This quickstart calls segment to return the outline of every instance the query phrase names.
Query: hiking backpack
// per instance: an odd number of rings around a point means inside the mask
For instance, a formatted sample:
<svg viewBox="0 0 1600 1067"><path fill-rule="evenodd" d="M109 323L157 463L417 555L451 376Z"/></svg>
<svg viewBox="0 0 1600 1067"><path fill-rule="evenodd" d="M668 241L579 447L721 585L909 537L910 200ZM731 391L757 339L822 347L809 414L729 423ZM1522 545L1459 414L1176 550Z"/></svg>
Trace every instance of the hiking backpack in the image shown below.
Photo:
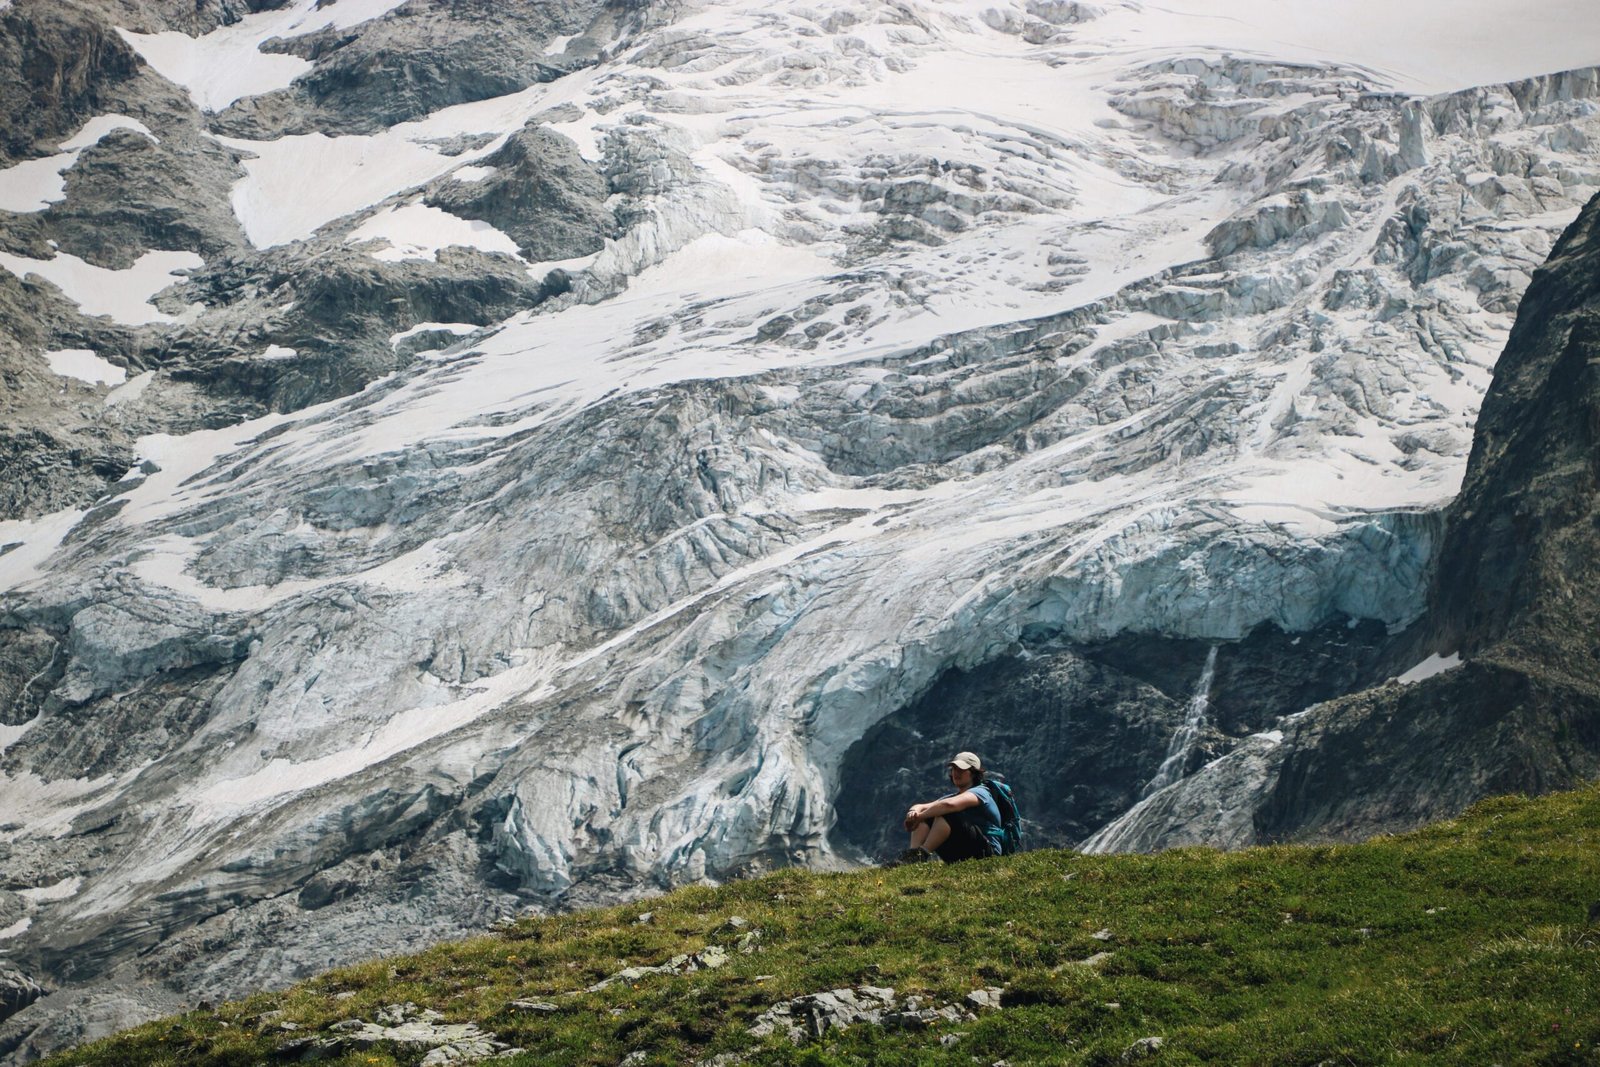
<svg viewBox="0 0 1600 1067"><path fill-rule="evenodd" d="M1022 834L1019 815L1012 789L1002 780L988 777L983 784L989 791L1000 813L1001 823L999 832L995 839L1001 855L1009 855L1022 851Z"/></svg>

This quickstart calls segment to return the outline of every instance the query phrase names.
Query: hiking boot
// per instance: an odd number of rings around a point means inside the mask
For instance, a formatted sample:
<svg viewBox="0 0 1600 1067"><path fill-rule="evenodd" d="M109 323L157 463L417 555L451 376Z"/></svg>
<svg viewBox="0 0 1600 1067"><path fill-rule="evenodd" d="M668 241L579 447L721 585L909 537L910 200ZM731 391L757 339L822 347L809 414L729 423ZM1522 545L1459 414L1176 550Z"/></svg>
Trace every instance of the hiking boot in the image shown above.
<svg viewBox="0 0 1600 1067"><path fill-rule="evenodd" d="M894 866L927 862L937 859L937 854L924 848L908 848L893 861Z"/></svg>

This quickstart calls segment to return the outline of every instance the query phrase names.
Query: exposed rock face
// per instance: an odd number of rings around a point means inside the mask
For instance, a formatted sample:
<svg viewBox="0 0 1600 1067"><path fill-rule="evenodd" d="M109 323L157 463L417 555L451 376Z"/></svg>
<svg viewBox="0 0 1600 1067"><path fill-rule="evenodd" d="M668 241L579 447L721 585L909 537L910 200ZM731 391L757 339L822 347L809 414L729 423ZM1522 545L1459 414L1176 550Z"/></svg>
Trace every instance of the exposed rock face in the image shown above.
<svg viewBox="0 0 1600 1067"><path fill-rule="evenodd" d="M1275 723L1286 708L1299 708L1388 678L1413 639L1410 633L1389 637L1380 626L1336 623L1309 633L1291 635L1269 626L1225 646L1130 634L1096 645L1063 648L1042 644L942 678L918 702L875 725L847 754L843 764L835 837L876 858L903 848L904 834L894 817L913 802L945 794L944 761L958 750L981 745L986 767L1002 774L1020 798L1026 847L1071 847L1134 806L1163 772L1181 779Z"/></svg>
<svg viewBox="0 0 1600 1067"><path fill-rule="evenodd" d="M548 43L555 37L577 38L602 10L601 0L501 3L494 0L408 0L384 16L347 29L333 28L268 44L264 50L290 53L313 62L315 66L289 89L244 100L219 116L218 128L233 135L262 138L314 132L371 133L458 104L504 96L563 76L591 61L593 52L551 50Z"/></svg>
<svg viewBox="0 0 1600 1067"><path fill-rule="evenodd" d="M483 160L483 166L494 169L492 175L469 182L446 180L431 187L424 202L463 218L487 221L517 241L521 255L534 262L568 259L601 251L606 237L614 236L618 225L613 215L602 206L609 193L604 177L582 159L572 141L531 123L506 141L504 146Z"/></svg>
<svg viewBox="0 0 1600 1067"><path fill-rule="evenodd" d="M0 967L0 1020L4 1019L32 1003L45 994L45 990L36 982L21 972L9 967Z"/></svg>
<svg viewBox="0 0 1600 1067"><path fill-rule="evenodd" d="M1219 843L1219 823L1204 812L1228 811L1220 843L1235 845L1299 838L1350 837L1442 818L1486 795L1556 790L1600 775L1600 649L1593 638L1600 620L1600 572L1596 571L1600 445L1600 382L1593 370L1600 351L1600 201L1597 197L1568 229L1529 288L1483 408L1462 493L1450 510L1435 572L1430 615L1418 626L1434 649L1462 657L1462 664L1412 684L1390 684L1307 709L1133 811L1089 841L1092 848L1147 849L1186 843Z"/></svg>
<svg viewBox="0 0 1600 1067"><path fill-rule="evenodd" d="M138 75L139 59L92 6L75 3L24 0L0 11L0 113L8 117L0 134L0 161L10 163L33 156L38 146L67 138L87 119L114 109L120 87Z"/></svg>
<svg viewBox="0 0 1600 1067"><path fill-rule="evenodd" d="M1433 596L1439 644L1476 660L1493 659L1511 667L1532 662L1545 666L1566 684L1592 677L1599 659L1587 635L1600 633L1594 626L1600 575L1596 570L1596 485L1600 462L1600 386L1595 361L1600 359L1600 200L1592 201L1557 244L1547 265L1535 275L1480 413L1467 474L1443 544Z"/></svg>

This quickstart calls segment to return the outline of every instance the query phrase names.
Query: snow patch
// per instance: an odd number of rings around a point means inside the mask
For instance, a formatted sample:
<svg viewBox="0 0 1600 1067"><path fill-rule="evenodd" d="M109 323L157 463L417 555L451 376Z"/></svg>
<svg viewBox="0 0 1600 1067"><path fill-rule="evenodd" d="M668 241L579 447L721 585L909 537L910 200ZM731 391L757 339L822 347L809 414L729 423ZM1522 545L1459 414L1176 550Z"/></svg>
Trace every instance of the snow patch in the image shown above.
<svg viewBox="0 0 1600 1067"><path fill-rule="evenodd" d="M457 336L464 336L472 333L483 327L467 323L449 323L427 322L418 324L406 330L391 335L389 339L391 346L397 346L411 337L426 333L437 332L447 332Z"/></svg>
<svg viewBox="0 0 1600 1067"><path fill-rule="evenodd" d="M42 566L54 552L66 535L86 513L80 510L65 510L34 519L0 521L0 547L15 546L0 554L0 592L12 591L40 577Z"/></svg>
<svg viewBox="0 0 1600 1067"><path fill-rule="evenodd" d="M89 349L70 349L43 353L52 373L65 377L71 377L92 384L122 385L127 379L126 369L111 363Z"/></svg>
<svg viewBox="0 0 1600 1067"><path fill-rule="evenodd" d="M24 735L38 720L37 715L31 720L16 726L0 724L0 753L2 753Z"/></svg>
<svg viewBox="0 0 1600 1067"><path fill-rule="evenodd" d="M0 210L17 213L43 212L50 204L65 199L65 185L64 172L75 163L78 153L68 152L37 159L24 161L0 171Z"/></svg>
<svg viewBox="0 0 1600 1067"><path fill-rule="evenodd" d="M0 841L11 840L21 831L32 837L61 837L70 831L71 823L79 814L96 806L92 798L117 781L115 774L92 778L44 780L30 770L23 770L14 775L0 771L0 811L6 812L6 824L20 824L26 831L0 830Z"/></svg>
<svg viewBox="0 0 1600 1067"><path fill-rule="evenodd" d="M32 924L32 918L26 916L0 931L0 940L15 938L26 932Z"/></svg>
<svg viewBox="0 0 1600 1067"><path fill-rule="evenodd" d="M105 406L113 406L139 399L143 394L155 377L155 371L147 371L133 377L109 392L103 402Z"/></svg>
<svg viewBox="0 0 1600 1067"><path fill-rule="evenodd" d="M159 144L159 140L145 124L128 116L117 114L106 114L89 119L74 136L61 143L59 147L65 152L77 152L96 145L106 136L112 132L120 129L130 129L143 135L154 143Z"/></svg>
<svg viewBox="0 0 1600 1067"><path fill-rule="evenodd" d="M600 256L600 251L583 256L554 261L541 261L528 267L526 273L535 280L543 280L552 270L560 269L573 274L589 269Z"/></svg>
<svg viewBox="0 0 1600 1067"><path fill-rule="evenodd" d="M511 238L487 222L464 219L437 208L420 204L413 204L386 210L370 218L348 235L347 242L386 241L388 246L371 252L372 257L386 262L413 259L436 260L439 250L453 246L473 247L488 252L518 256L518 247Z"/></svg>
<svg viewBox="0 0 1600 1067"><path fill-rule="evenodd" d="M183 273L204 266L204 260L193 252L151 251L142 255L131 267L120 271L97 267L71 255L59 253L51 260L36 260L0 251L0 266L22 279L32 274L55 285L88 316L104 315L126 325L179 322L179 318L162 312L149 303L156 294L182 279Z"/></svg>
<svg viewBox="0 0 1600 1067"><path fill-rule="evenodd" d="M219 142L255 156L243 163L246 175L235 184L231 197L233 209L251 243L262 249L308 237L324 224L363 209L401 191L428 182L461 162L428 145L418 145L392 130L378 135L330 137L321 133L287 136L266 142L220 137Z"/></svg>
<svg viewBox="0 0 1600 1067"><path fill-rule="evenodd" d="M118 33L157 73L186 90L197 107L206 112L218 113L243 98L286 88L298 77L315 69L312 62L293 55L263 53L258 49L263 39L255 29L268 16L256 15L197 39L174 30L146 35L118 28Z"/></svg>
<svg viewBox="0 0 1600 1067"><path fill-rule="evenodd" d="M1460 665L1461 659L1459 653L1453 653L1446 657L1436 654L1431 655L1406 672L1398 676L1396 680L1403 684L1412 684L1442 673Z"/></svg>
<svg viewBox="0 0 1600 1067"><path fill-rule="evenodd" d="M82 876L72 876L48 886L17 890L18 895L36 904L52 902L68 899L77 894L83 883Z"/></svg>

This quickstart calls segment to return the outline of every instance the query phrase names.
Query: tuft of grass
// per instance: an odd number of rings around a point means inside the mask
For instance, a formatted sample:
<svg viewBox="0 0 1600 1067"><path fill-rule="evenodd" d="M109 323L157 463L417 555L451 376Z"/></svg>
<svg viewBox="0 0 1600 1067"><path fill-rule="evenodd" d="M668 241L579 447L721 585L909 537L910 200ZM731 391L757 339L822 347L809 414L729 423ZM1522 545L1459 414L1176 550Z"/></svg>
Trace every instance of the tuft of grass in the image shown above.
<svg viewBox="0 0 1600 1067"><path fill-rule="evenodd" d="M833 875L791 869L717 888L691 887L643 903L522 921L504 931L328 973L292 989L156 1022L50 1058L48 1067L246 1067L275 1062L284 1042L407 1000L479 1027L524 1052L497 1064L542 1064L693 1063L727 1053L769 1064L1112 1064L1144 1037L1163 1039L1153 1062L1263 1064L1600 1064L1600 929L1587 923L1588 904L1600 897L1600 786L1536 799L1500 797L1423 831L1356 844L1264 847L1232 853L1190 848L1152 856L1086 856L1053 850L949 867L933 864ZM783 1000L859 984L886 987L933 1005L958 1004L980 987L1002 987L1001 1007L966 1021L910 1030L860 1025L801 1044L746 1033L755 1018ZM629 966L654 966L710 946L728 949L726 966L589 987ZM320 1062L349 1067L417 1067L426 1050L379 1046ZM535 1015L510 1006L517 999L556 1003L559 1011Z"/></svg>

